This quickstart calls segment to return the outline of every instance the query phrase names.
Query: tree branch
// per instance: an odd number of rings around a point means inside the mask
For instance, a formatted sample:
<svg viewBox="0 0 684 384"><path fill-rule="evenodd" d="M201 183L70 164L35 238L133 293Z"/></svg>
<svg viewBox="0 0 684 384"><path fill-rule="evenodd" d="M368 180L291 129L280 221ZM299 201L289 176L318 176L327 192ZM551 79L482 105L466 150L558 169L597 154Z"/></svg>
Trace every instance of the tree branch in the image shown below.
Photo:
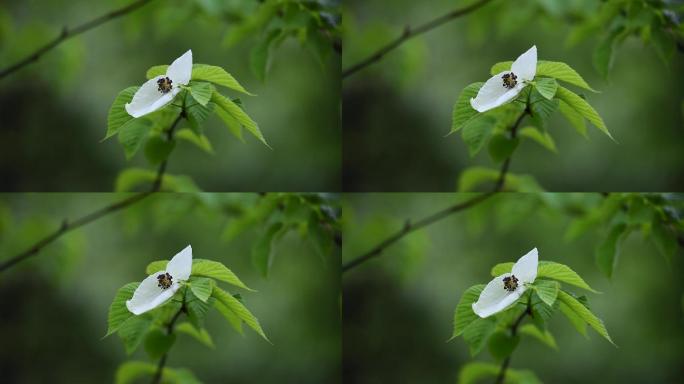
<svg viewBox="0 0 684 384"><path fill-rule="evenodd" d="M531 297L530 297L527 304L527 308L525 312L524 312L518 317L514 323L511 328L511 333L514 338L517 333L518 328L526 315L532 315L531 306ZM510 363L511 355L507 356L502 363L501 367L496 379L495 384L503 384L505 378L506 372Z"/></svg>
<svg viewBox="0 0 684 384"><path fill-rule="evenodd" d="M466 15L490 2L492 0L480 0L470 5L462 8L453 10L450 12L414 28L406 26L402 34L394 40L379 49L365 59L350 67L342 71L342 77L343 79L382 59L385 55L398 47L406 41L414 37L429 31L459 17Z"/></svg>
<svg viewBox="0 0 684 384"><path fill-rule="evenodd" d="M172 319L167 325L167 335L172 334L174 329L174 325L182 313L187 313L187 308L185 302L186 297L188 288L186 286L183 296L183 302L181 307L176 313ZM168 351L162 355L158 363L157 369L152 379L151 384L160 384L163 373L163 371L168 355Z"/></svg>
<svg viewBox="0 0 684 384"><path fill-rule="evenodd" d="M496 193L502 191L505 185L505 181L511 161L512 155L504 161L495 185L491 191L474 197L461 203L459 203L437 212L413 224L407 220L403 228L387 238L369 251L343 264L342 269L343 273L353 268L374 257L378 256L388 247L401 239L405 236L414 231L441 220L453 214L470 208L484 201ZM511 129L511 138L516 138L518 128L524 117L530 112L527 108L518 118Z"/></svg>
<svg viewBox="0 0 684 384"><path fill-rule="evenodd" d="M39 60L42 55L55 48L63 42L73 37L105 23L134 11L151 1L152 0L137 0L129 5L101 16L71 29L64 27L61 32L57 37L22 60L4 69L0 70L0 79L1 79L31 63Z"/></svg>
<svg viewBox="0 0 684 384"><path fill-rule="evenodd" d="M149 191L141 192L131 196L123 200L100 209L79 218L71 222L64 220L59 228L51 234L38 241L28 249L0 264L0 273L16 264L32 256L36 255L46 246L50 244L69 232L110 214L116 212L132 205L142 200L161 189L163 178L167 165L167 160L164 160L159 166L156 177ZM166 131L166 135L169 140L173 138L174 131L180 120L186 115L183 111L172 124L170 128Z"/></svg>

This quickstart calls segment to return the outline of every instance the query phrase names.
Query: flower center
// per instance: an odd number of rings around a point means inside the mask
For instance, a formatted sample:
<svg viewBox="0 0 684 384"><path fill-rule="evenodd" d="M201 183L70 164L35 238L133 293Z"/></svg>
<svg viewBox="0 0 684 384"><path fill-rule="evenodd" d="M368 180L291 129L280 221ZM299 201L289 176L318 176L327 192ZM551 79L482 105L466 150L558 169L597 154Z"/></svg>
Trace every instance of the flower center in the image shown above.
<svg viewBox="0 0 684 384"><path fill-rule="evenodd" d="M510 292L512 292L516 290L518 286L518 282L519 280L513 275L511 275L511 276L503 278L504 288L506 290Z"/></svg>
<svg viewBox="0 0 684 384"><path fill-rule="evenodd" d="M169 92L173 88L172 84L172 80L168 77L164 77L157 80L158 86L158 90L163 94L165 94Z"/></svg>
<svg viewBox="0 0 684 384"><path fill-rule="evenodd" d="M159 274L157 277L158 283L158 287L159 287L163 290L165 290L172 286L172 277L169 273L165 273L163 274Z"/></svg>
<svg viewBox="0 0 684 384"><path fill-rule="evenodd" d="M511 89L515 87L517 83L517 77L512 71L511 73L507 73L502 76L503 82L503 86L509 89Z"/></svg>

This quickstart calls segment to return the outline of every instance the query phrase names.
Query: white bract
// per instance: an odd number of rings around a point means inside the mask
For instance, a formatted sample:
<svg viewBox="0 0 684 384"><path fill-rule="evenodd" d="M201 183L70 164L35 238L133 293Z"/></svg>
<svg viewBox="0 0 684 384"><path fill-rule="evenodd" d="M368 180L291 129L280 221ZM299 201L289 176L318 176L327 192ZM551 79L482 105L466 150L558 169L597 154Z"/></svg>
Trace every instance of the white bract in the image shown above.
<svg viewBox="0 0 684 384"><path fill-rule="evenodd" d="M480 89L475 98L471 98L470 102L472 107L479 112L484 112L500 106L514 99L534 78L536 73L537 59L537 51L536 46L532 46L530 49L518 57L513 63L510 70L501 72L490 78Z"/></svg>
<svg viewBox="0 0 684 384"><path fill-rule="evenodd" d="M189 244L187 247L173 257L167 265L166 270L154 273L144 279L135 291L132 298L126 302L127 309L134 314L139 315L155 308L163 304L170 299L180 287L180 281L186 281L190 277L192 266L192 249Z"/></svg>
<svg viewBox="0 0 684 384"><path fill-rule="evenodd" d="M192 67L192 51L189 50L174 61L168 68L166 74L157 76L145 82L135 94L130 103L125 104L125 108L128 113L135 118L140 117L158 110L171 102L176 95L181 91L181 85L187 85L191 79Z"/></svg>
<svg viewBox="0 0 684 384"><path fill-rule="evenodd" d="M506 273L493 279L484 289L476 302L472 304L473 311L480 317L485 318L504 310L520 298L527 288L527 285L533 283L537 276L538 258L538 250L535 248L518 260L513 267L511 273Z"/></svg>

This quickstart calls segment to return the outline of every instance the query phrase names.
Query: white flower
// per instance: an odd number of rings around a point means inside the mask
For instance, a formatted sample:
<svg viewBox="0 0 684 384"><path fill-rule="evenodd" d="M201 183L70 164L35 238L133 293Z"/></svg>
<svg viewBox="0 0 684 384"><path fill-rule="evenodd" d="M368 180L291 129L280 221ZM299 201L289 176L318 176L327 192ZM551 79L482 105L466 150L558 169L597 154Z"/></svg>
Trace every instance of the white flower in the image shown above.
<svg viewBox="0 0 684 384"><path fill-rule="evenodd" d="M511 273L506 273L493 279L484 289L479 296L478 301L471 305L473 310L480 317L485 318L502 311L519 299L526 290L526 285L533 283L537 275L538 259L538 250L535 248L529 252L518 260L513 267Z"/></svg>
<svg viewBox="0 0 684 384"><path fill-rule="evenodd" d="M145 82L135 94L131 102L126 104L125 108L128 113L135 118L151 113L163 107L172 101L175 96L179 93L181 89L180 85L187 85L191 79L192 67L192 51L189 50L174 61L168 68L166 74L157 76Z"/></svg>
<svg viewBox="0 0 684 384"><path fill-rule="evenodd" d="M537 63L537 51L536 46L532 46L530 49L518 57L513 63L510 71L504 71L493 76L480 88L476 97L470 100L471 106L479 112L484 112L502 105L514 99L535 76Z"/></svg>
<svg viewBox="0 0 684 384"><path fill-rule="evenodd" d="M126 302L127 309L134 314L139 315L155 308L163 304L173 296L180 287L180 281L186 281L190 277L192 266L192 249L189 244L187 247L173 257L169 262L165 271L160 271L153 274L144 279L135 291L132 298Z"/></svg>

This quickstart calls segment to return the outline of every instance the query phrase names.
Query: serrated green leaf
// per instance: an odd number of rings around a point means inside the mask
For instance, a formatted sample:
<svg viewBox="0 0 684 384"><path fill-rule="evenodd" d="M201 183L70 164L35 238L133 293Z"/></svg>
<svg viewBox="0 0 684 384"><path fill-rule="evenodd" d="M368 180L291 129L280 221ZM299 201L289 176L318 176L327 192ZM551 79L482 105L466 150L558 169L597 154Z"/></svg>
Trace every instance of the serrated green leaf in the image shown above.
<svg viewBox="0 0 684 384"><path fill-rule="evenodd" d="M568 306L564 303L560 303L559 308L561 311L570 322L577 331L582 335L586 337L587 333L586 329L587 323Z"/></svg>
<svg viewBox="0 0 684 384"><path fill-rule="evenodd" d="M483 349L492 333L495 331L496 323L493 318L478 318L469 324L463 331L463 338L469 345L470 352L471 356L475 356Z"/></svg>
<svg viewBox="0 0 684 384"><path fill-rule="evenodd" d="M236 120L263 143L270 148L269 144L266 141L258 126L239 106L229 99L215 91L212 95L212 102L216 103L217 106L221 108Z"/></svg>
<svg viewBox="0 0 684 384"><path fill-rule="evenodd" d="M614 269L617 264L617 262L619 251L619 241L628 227L623 223L612 226L607 237L597 248L595 254L596 263L600 271L609 278L611 278Z"/></svg>
<svg viewBox="0 0 684 384"><path fill-rule="evenodd" d="M120 128L118 137L120 142L124 148L124 151L127 159L132 158L139 149L150 131L152 123L146 119L133 119L130 120Z"/></svg>
<svg viewBox="0 0 684 384"><path fill-rule="evenodd" d="M460 130L468 121L479 113L474 109L472 107L470 103L470 99L476 97L479 90L484 84L483 82L476 82L465 87L459 96L454 106L452 116L452 125L450 133Z"/></svg>
<svg viewBox="0 0 684 384"><path fill-rule="evenodd" d="M193 294L201 301L206 302L211 295L212 290L215 284L213 280L209 278L199 277L191 277L189 283L190 288Z"/></svg>
<svg viewBox="0 0 684 384"><path fill-rule="evenodd" d="M562 290L560 290L558 294L558 299L598 333L605 338L612 344L615 345L608 333L602 321L580 302L569 294Z"/></svg>
<svg viewBox="0 0 684 384"><path fill-rule="evenodd" d="M530 297L530 305L532 312L532 317L535 322L539 328L545 328L545 324L552 316L556 307L547 305L541 298L536 290L532 290Z"/></svg>
<svg viewBox="0 0 684 384"><path fill-rule="evenodd" d="M163 355L167 353L173 345L176 338L176 334L169 334L159 329L154 329L147 333L144 343L144 349L151 359L159 359Z"/></svg>
<svg viewBox="0 0 684 384"><path fill-rule="evenodd" d="M226 266L219 262L201 259L197 259L193 262L191 275L208 277L231 284L238 287L251 291L255 291L248 287L229 269Z"/></svg>
<svg viewBox="0 0 684 384"><path fill-rule="evenodd" d="M257 79L263 82L266 76L270 62L270 52L274 44L273 44L283 31L280 29L274 29L267 34L256 44L255 44L250 52L250 69Z"/></svg>
<svg viewBox="0 0 684 384"><path fill-rule="evenodd" d="M490 75L493 76L505 71L510 71L511 67L512 67L513 61L505 61L503 62L499 62L493 65L490 70Z"/></svg>
<svg viewBox="0 0 684 384"><path fill-rule="evenodd" d="M154 261L148 264L146 268L146 274L150 275L157 272L165 270L169 260L157 260L159 261Z"/></svg>
<svg viewBox="0 0 684 384"><path fill-rule="evenodd" d="M212 296L218 300L230 310L239 318L266 340L270 342L270 341L266 336L257 318L237 299L228 293L217 287L213 291Z"/></svg>
<svg viewBox="0 0 684 384"><path fill-rule="evenodd" d="M214 151L211 143L206 136L202 134L198 134L189 129L182 129L174 134L176 139L184 140L191 143L206 152L213 155Z"/></svg>
<svg viewBox="0 0 684 384"><path fill-rule="evenodd" d="M222 68L217 66L205 65L200 64L193 66L193 67L191 80L197 80L208 81L248 95L255 96L249 92L230 74Z"/></svg>
<svg viewBox="0 0 684 384"><path fill-rule="evenodd" d="M136 86L129 87L120 92L116 97L108 112L106 136L101 140L103 141L117 134L122 126L134 118L125 110L125 104L131 101L135 93L140 88Z"/></svg>
<svg viewBox="0 0 684 384"><path fill-rule="evenodd" d="M558 88L558 84L556 80L552 78L547 78L543 77L535 81L534 86L537 91L545 98L550 101L554 96Z"/></svg>
<svg viewBox="0 0 684 384"><path fill-rule="evenodd" d="M563 282L598 294L598 292L591 288L576 272L566 265L554 262L546 261L539 261L537 277L549 278ZM506 273L510 273L514 264L512 261L495 265L491 271L491 275L495 277L500 276Z"/></svg>
<svg viewBox="0 0 684 384"><path fill-rule="evenodd" d="M558 350L558 347L556 343L555 339L551 333L547 330L542 331L538 329L538 328L531 324L525 324L519 329L519 333L533 337L539 341L555 350Z"/></svg>
<svg viewBox="0 0 684 384"><path fill-rule="evenodd" d="M515 263L513 262L507 262L505 263L501 263L497 264L492 268L490 273L493 277L497 277L507 273L510 273Z"/></svg>
<svg viewBox="0 0 684 384"><path fill-rule="evenodd" d="M243 334L242 324L242 320L232 311L226 306L216 299L214 302L214 306L223 316L229 323L233 329L235 329L238 333Z"/></svg>
<svg viewBox="0 0 684 384"><path fill-rule="evenodd" d="M103 337L106 337L117 331L123 324L127 320L134 315L128 309L125 304L126 301L132 298L133 294L139 285L139 282L132 282L125 285L118 290L111 305L110 306L108 314L108 329L106 335Z"/></svg>
<svg viewBox="0 0 684 384"><path fill-rule="evenodd" d="M191 324L198 330L202 329L204 326L204 321L207 313L209 309L213 304L212 299L210 299L205 302L196 297L194 293L190 294L187 294L185 303L187 311L188 318ZM219 288L214 288L213 292Z"/></svg>
<svg viewBox="0 0 684 384"><path fill-rule="evenodd" d="M572 108L580 114L613 140L614 139L608 130L605 124L597 111L582 98L571 91L559 85L556 95L557 98L567 103Z"/></svg>
<svg viewBox="0 0 684 384"><path fill-rule="evenodd" d="M652 230L650 238L654 243L659 252L661 253L669 265L671 262L678 248L676 235L670 230L666 224L658 220L653 220L652 226Z"/></svg>
<svg viewBox="0 0 684 384"><path fill-rule="evenodd" d="M283 226L282 222L278 222L270 225L267 229L262 237L253 245L251 255L253 264L260 272L264 277L268 277L268 272L273 261L272 243L276 234L280 231Z"/></svg>
<svg viewBox="0 0 684 384"><path fill-rule="evenodd" d="M494 163L500 163L504 161L510 157L518 146L519 142L519 138L511 138L506 136L502 134L496 134L492 136L489 142L488 149L489 154Z"/></svg>
<svg viewBox="0 0 684 384"><path fill-rule="evenodd" d="M583 116L573 108L568 105L567 103L562 100L558 100L559 102L559 110L566 119L575 129L581 135L586 138L587 136L587 129L585 121Z"/></svg>
<svg viewBox="0 0 684 384"><path fill-rule="evenodd" d="M149 80L158 76L160 76L165 75L168 69L169 65L157 65L148 69L146 73L146 78Z"/></svg>
<svg viewBox="0 0 684 384"><path fill-rule="evenodd" d="M497 120L491 116L485 115L481 115L473 119L472 119L465 124L462 131L462 138L468 147L470 156L473 157L483 148L485 144L492 134Z"/></svg>
<svg viewBox="0 0 684 384"><path fill-rule="evenodd" d="M555 302L560 288L560 284L556 281L544 280L536 280L533 286L537 294L543 302L549 306L553 306Z"/></svg>
<svg viewBox="0 0 684 384"><path fill-rule="evenodd" d="M567 64L560 62L547 61L539 60L537 64L536 76L547 76L595 92L578 73ZM493 76L502 72L510 70L513 62L512 61L498 62L491 68L490 73Z"/></svg>
<svg viewBox="0 0 684 384"><path fill-rule="evenodd" d="M244 142L244 139L242 133L242 127L240 123L231 115L222 108L215 108L215 113L221 120L231 133L232 134L241 141Z"/></svg>
<svg viewBox="0 0 684 384"><path fill-rule="evenodd" d="M598 44L593 52L592 59L594 67L604 79L608 79L608 75L612 67L614 58L614 49L615 49L617 33L613 32L604 37Z"/></svg>
<svg viewBox="0 0 684 384"><path fill-rule="evenodd" d="M543 96L534 88L531 92L529 100L529 108L531 112L532 117L536 120L538 125L542 127L546 126L546 123L551 116L556 110L558 107L559 101L554 99L555 100L548 100Z"/></svg>
<svg viewBox="0 0 684 384"><path fill-rule="evenodd" d="M208 103L204 106L200 104L193 101L194 100L190 92L186 93L185 105L186 105L185 109L187 117L190 127L196 134L200 135L203 131L202 127L204 123L215 108L215 103Z"/></svg>
<svg viewBox="0 0 684 384"><path fill-rule="evenodd" d="M539 131L536 127L529 126L523 128L518 131L518 136L528 138L534 141L542 146L552 152L557 153L555 142L548 132L543 132Z"/></svg>
<svg viewBox="0 0 684 384"><path fill-rule="evenodd" d="M167 140L159 135L151 135L145 144L144 153L146 158L150 164L155 165L160 163L166 160L175 147L175 140Z"/></svg>
<svg viewBox="0 0 684 384"><path fill-rule="evenodd" d="M488 342L488 348L492 357L498 361L501 361L510 356L517 346L520 340L519 335L512 335L506 331L497 331L490 336Z"/></svg>
<svg viewBox="0 0 684 384"><path fill-rule="evenodd" d="M123 342L128 355L132 354L139 346L152 323L151 317L143 316L132 316L125 321L118 330L118 334Z"/></svg>
<svg viewBox="0 0 684 384"><path fill-rule="evenodd" d="M464 291L454 313L454 324L452 337L449 340L453 339L462 334L466 327L478 318L480 318L472 311L472 304L476 302L485 286L484 284L482 284L469 287Z"/></svg>
<svg viewBox="0 0 684 384"><path fill-rule="evenodd" d="M178 325L175 329L177 332L186 334L192 337L201 343L212 349L215 348L213 341L210 335L203 327L200 331L195 328L189 322L185 322Z"/></svg>
<svg viewBox="0 0 684 384"><path fill-rule="evenodd" d="M204 82L191 82L190 87L190 93L196 102L205 107L211 98L211 95L214 89L210 83Z"/></svg>

